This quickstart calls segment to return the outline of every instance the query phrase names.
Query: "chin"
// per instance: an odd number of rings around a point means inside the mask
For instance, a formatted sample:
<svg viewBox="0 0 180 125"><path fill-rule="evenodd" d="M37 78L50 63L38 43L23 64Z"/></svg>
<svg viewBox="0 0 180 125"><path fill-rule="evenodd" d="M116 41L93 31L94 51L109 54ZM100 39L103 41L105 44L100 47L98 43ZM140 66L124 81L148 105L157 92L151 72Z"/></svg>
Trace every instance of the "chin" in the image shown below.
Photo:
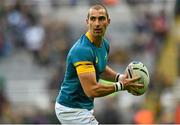
<svg viewBox="0 0 180 125"><path fill-rule="evenodd" d="M94 36L98 37L103 36L105 35L102 33L95 33Z"/></svg>

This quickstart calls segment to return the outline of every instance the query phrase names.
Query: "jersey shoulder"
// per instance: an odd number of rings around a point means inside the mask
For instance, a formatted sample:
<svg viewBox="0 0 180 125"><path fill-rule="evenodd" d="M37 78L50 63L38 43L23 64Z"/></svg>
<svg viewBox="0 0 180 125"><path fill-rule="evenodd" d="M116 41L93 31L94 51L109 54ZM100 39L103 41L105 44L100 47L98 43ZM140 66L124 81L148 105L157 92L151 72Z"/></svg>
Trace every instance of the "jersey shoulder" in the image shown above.
<svg viewBox="0 0 180 125"><path fill-rule="evenodd" d="M70 55L69 55L73 62L74 63L78 61L90 61L92 62L94 57L93 52L93 47L92 49L91 45L88 40L85 36L84 34L83 36L81 36L79 40L74 44L70 51Z"/></svg>

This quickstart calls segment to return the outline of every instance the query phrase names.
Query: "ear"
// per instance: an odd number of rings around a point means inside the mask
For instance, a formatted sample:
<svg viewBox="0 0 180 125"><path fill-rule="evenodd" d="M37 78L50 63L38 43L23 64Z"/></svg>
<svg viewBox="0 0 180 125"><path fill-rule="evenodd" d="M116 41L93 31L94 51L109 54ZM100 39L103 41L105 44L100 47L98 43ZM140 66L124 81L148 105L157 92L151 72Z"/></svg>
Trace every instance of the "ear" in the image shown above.
<svg viewBox="0 0 180 125"><path fill-rule="evenodd" d="M88 24L88 18L86 18L86 24Z"/></svg>
<svg viewBox="0 0 180 125"><path fill-rule="evenodd" d="M111 20L112 19L108 19L108 24L110 24Z"/></svg>

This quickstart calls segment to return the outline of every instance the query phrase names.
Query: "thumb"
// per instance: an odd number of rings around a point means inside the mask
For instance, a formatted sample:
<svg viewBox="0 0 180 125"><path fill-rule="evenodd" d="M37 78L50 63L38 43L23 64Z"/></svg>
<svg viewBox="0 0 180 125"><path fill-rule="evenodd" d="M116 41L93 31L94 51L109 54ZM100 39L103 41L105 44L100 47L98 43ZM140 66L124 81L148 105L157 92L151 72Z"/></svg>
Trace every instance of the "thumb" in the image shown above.
<svg viewBox="0 0 180 125"><path fill-rule="evenodd" d="M125 72L124 77L124 78L128 78L128 76L127 72Z"/></svg>

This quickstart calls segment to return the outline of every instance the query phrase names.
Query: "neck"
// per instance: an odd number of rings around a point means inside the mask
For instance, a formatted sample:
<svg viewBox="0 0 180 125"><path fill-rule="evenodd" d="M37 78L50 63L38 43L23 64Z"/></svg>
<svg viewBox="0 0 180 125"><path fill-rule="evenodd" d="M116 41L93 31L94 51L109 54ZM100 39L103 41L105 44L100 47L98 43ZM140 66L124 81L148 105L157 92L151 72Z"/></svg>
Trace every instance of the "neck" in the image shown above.
<svg viewBox="0 0 180 125"><path fill-rule="evenodd" d="M91 32L89 31L88 31L92 41L90 42L94 42L92 43L96 45L94 46L100 47L103 39L103 36L93 36Z"/></svg>

